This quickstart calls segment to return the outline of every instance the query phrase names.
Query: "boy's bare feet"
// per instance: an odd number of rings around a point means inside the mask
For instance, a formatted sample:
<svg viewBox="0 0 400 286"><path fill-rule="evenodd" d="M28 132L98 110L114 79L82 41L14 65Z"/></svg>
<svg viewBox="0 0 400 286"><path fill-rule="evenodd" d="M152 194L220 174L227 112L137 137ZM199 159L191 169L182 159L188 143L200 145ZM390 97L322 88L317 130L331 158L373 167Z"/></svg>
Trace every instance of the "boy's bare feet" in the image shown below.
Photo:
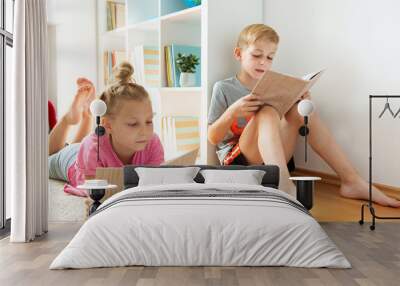
<svg viewBox="0 0 400 286"><path fill-rule="evenodd" d="M356 177L356 178L348 182L342 184L340 188L340 194L344 197L355 199L360 199L369 200L369 187L368 183L360 177ZM380 205L398 208L400 207L400 201L394 198L389 197L382 192L378 189L372 185L372 201Z"/></svg>

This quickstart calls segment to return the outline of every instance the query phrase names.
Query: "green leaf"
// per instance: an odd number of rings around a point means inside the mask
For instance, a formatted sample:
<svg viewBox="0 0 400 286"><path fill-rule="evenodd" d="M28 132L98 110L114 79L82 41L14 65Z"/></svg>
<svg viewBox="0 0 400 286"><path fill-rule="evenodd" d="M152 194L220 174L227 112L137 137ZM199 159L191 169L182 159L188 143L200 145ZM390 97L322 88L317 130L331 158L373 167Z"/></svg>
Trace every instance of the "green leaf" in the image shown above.
<svg viewBox="0 0 400 286"><path fill-rule="evenodd" d="M196 56L192 54L187 55L179 53L178 53L177 57L176 62L178 68L181 72L194 73L195 71L195 67L200 64L200 59Z"/></svg>

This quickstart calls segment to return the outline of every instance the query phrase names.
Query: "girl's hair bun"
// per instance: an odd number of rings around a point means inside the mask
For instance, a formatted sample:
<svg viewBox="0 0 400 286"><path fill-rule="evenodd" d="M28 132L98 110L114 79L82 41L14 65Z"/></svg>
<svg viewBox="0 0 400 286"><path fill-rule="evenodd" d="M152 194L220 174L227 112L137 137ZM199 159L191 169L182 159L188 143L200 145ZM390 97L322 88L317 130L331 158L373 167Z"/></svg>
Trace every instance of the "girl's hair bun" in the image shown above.
<svg viewBox="0 0 400 286"><path fill-rule="evenodd" d="M118 102L122 99L135 100L139 100L150 99L148 93L143 86L136 84L134 79L132 76L134 72L134 68L130 63L125 61L116 66L113 71L115 82L108 86L105 91L101 94L100 98L105 102L107 106L107 110L106 115L114 113Z"/></svg>
<svg viewBox="0 0 400 286"><path fill-rule="evenodd" d="M133 81L132 80L132 76L134 72L134 69L132 65L128 62L122 62L116 67L115 74L115 79L118 81L124 83Z"/></svg>

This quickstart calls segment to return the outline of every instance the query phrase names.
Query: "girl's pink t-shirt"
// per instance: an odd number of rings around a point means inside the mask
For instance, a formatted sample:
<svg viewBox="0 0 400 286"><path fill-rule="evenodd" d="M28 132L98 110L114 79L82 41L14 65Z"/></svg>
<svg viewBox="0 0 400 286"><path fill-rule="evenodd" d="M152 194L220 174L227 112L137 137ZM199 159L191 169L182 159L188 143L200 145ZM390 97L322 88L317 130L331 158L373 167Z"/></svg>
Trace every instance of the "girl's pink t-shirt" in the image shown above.
<svg viewBox="0 0 400 286"><path fill-rule="evenodd" d="M124 165L113 150L110 140L108 135L101 136L99 141L100 143L99 162L97 159L97 134L91 134L82 141L75 163L70 166L68 170L68 178L69 184L64 185L64 191L70 194L80 196L87 196L86 190L77 189L76 186L83 184L85 180L85 176L94 176L96 172L96 167L123 167ZM155 133L151 139L143 150L135 152L132 158L131 165L159 165L164 162L164 151L162 145L158 136Z"/></svg>

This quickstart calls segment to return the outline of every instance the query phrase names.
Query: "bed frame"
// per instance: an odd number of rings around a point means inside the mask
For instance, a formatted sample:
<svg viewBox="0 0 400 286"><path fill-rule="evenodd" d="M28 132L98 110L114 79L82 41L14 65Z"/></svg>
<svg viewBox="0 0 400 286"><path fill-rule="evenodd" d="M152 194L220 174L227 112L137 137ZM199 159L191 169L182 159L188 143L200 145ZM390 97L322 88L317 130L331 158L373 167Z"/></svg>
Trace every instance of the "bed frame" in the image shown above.
<svg viewBox="0 0 400 286"><path fill-rule="evenodd" d="M128 165L128 166L116 168L96 168L96 179L106 179L110 184L114 184L118 186L117 188L106 190L105 196L99 201L102 202L113 195L125 189L134 187L138 185L139 178L135 170L136 167L172 168L185 167L189 166L175 165L152 166L136 165ZM278 189L279 183L279 167L275 165L255 165L251 166L231 165L224 166L204 165L190 165L192 166L201 167L201 170L206 169L236 170L262 170L266 171L262 181L262 186L270 187ZM89 208L93 201L88 197L85 202L85 211L88 215ZM204 183L204 179L200 173L193 179L199 183Z"/></svg>
<svg viewBox="0 0 400 286"><path fill-rule="evenodd" d="M267 187L278 188L279 182L279 167L274 165L255 165L251 166L233 165L220 166L208 165L190 165L192 166L201 168L201 170L208 169L231 170L262 170L267 171L262 180L262 185ZM123 172L124 172L123 181L124 189L134 187L138 185L139 178L135 170L136 167L150 167L148 166L135 166L129 165L125 166ZM204 183L204 179L200 173L193 179L198 183ZM166 166L157 166L157 168L173 168L186 167L188 166L172 165L168 165Z"/></svg>

